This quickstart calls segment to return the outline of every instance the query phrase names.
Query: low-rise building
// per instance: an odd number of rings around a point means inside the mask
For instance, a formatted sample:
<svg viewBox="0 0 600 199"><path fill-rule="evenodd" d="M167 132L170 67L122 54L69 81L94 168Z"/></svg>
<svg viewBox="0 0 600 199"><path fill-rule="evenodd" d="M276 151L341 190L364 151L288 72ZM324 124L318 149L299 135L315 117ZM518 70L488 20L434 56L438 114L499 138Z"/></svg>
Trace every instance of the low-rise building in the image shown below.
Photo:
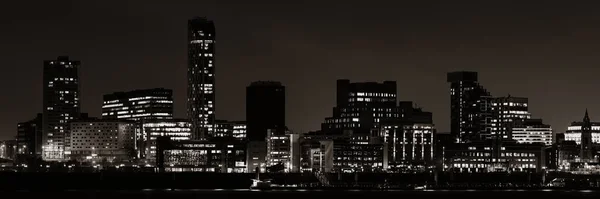
<svg viewBox="0 0 600 199"><path fill-rule="evenodd" d="M456 172L483 172L506 171L531 171L538 172L546 167L545 152L545 145L541 144L521 144L509 141L503 141L490 140L486 141L466 143L459 143L446 146L444 153L444 169Z"/></svg>
<svg viewBox="0 0 600 199"><path fill-rule="evenodd" d="M575 121L577 122L572 122L570 126L568 127L566 132L564 134L564 139L567 141L574 141L578 144L582 143L581 142L582 131L582 127L585 123L581 121ZM592 142L598 144L600 144L600 122L591 122L591 128Z"/></svg>
<svg viewBox="0 0 600 199"><path fill-rule="evenodd" d="M387 154L388 150L386 145L382 140L377 137L369 136L320 136L310 135L304 137L301 143L301 170L305 171L316 170L320 170L326 172L366 172L381 171L385 170L388 166Z"/></svg>
<svg viewBox="0 0 600 199"><path fill-rule="evenodd" d="M0 141L0 158L2 159L6 159L15 160L17 153L17 141L15 140L3 140L5 141Z"/></svg>
<svg viewBox="0 0 600 199"><path fill-rule="evenodd" d="M247 168L246 170L250 172L253 172L257 170L257 169L261 172L265 172L267 167L266 161L267 153L268 153L267 148L267 142L265 141L248 141L246 150L247 154L247 160L246 164Z"/></svg>
<svg viewBox="0 0 600 199"><path fill-rule="evenodd" d="M137 127L135 122L123 120L107 119L100 119L89 118L74 121L70 123L70 144L65 152L66 157L70 159L82 162L98 162L103 161L116 162L133 160L136 156L136 135Z"/></svg>
<svg viewBox="0 0 600 199"><path fill-rule="evenodd" d="M297 172L299 167L299 163L298 159L299 155L299 135L288 131L284 134L276 133L277 129L269 129L267 133L267 139L266 143L267 147L267 151L265 159L267 167L272 167L276 165L283 165L283 172Z"/></svg>
<svg viewBox="0 0 600 199"><path fill-rule="evenodd" d="M188 120L182 119L159 119L155 120L144 120L142 126L140 140L141 145L142 145L140 153L149 163L149 164L155 162L156 158L156 141L158 137L167 137L174 141L187 140L191 140L191 126Z"/></svg>
<svg viewBox="0 0 600 199"><path fill-rule="evenodd" d="M434 128L433 124L422 124L414 123L416 124L392 125L384 125L382 134L385 143L387 143L389 153L388 154L389 166L388 170L393 170L412 169L416 167L424 168L424 167L432 165L434 160Z"/></svg>
<svg viewBox="0 0 600 199"><path fill-rule="evenodd" d="M25 122L18 123L17 130L17 154L29 157L41 157L42 133L42 114L37 114L36 118Z"/></svg>
<svg viewBox="0 0 600 199"><path fill-rule="evenodd" d="M244 121L234 121L220 120L216 120L215 129L215 137L233 137L241 140L245 139L246 135L246 125Z"/></svg>
<svg viewBox="0 0 600 199"><path fill-rule="evenodd" d="M228 139L217 139L209 141L205 140L173 140L168 137L159 137L157 140L157 165L161 171L170 172L209 172L232 173L242 173L246 172L246 145L243 141Z"/></svg>
<svg viewBox="0 0 600 199"><path fill-rule="evenodd" d="M515 122L512 127L512 139L519 143L528 144L539 143L543 144L547 146L551 145L553 140L553 134L551 126L543 123L541 119L529 119L519 122Z"/></svg>

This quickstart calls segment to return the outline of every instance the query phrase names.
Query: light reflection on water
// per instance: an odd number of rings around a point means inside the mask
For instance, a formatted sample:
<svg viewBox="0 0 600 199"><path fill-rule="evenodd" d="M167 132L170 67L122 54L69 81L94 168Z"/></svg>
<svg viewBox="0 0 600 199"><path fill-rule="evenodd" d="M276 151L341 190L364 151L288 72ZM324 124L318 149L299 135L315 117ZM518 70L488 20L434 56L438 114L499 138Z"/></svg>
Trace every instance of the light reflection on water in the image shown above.
<svg viewBox="0 0 600 199"><path fill-rule="evenodd" d="M402 190L398 189L382 190L372 190L350 189L345 190L341 189L335 190L329 190L315 189L311 190L305 189L275 189L269 190L247 189L167 189L167 191L186 192L262 192L321 192L325 191L342 192L541 192L555 192L553 191L562 192L581 192L585 193L598 192L598 190L563 190L545 189L535 190L517 189L495 190L479 190L475 189L455 190L442 189L438 190L429 189L419 190ZM142 191L158 191L153 189L145 189ZM77 190L68 190L71 191L79 191Z"/></svg>
<svg viewBox="0 0 600 199"><path fill-rule="evenodd" d="M336 192L569 192L592 193L599 193L600 190L570 190L566 189L562 190L554 189L540 189L536 190L516 189L494 190L480 190L474 189L454 190L442 189L436 190L432 189L414 190L402 190L398 189L382 190L372 190L350 189L345 190L341 189L332 190L314 189L275 189L269 190L247 189L142 189L143 192L329 192L327 191ZM69 192L84 192L88 190L84 190L71 189L65 191ZM24 192L28 192L28 190L18 190Z"/></svg>
<svg viewBox="0 0 600 199"><path fill-rule="evenodd" d="M372 190L350 189L345 190L339 189L335 190L313 189L278 189L268 190L246 189L167 189L143 189L142 191L128 190L82 190L72 189L67 191L70 193L79 193L94 192L99 194L106 193L120 192L121 193L141 193L147 195L152 195L156 193L190 194L223 194L237 194L258 194L263 193L267 194L271 193L275 194L279 193L284 194L304 193L305 194L316 194L315 196L325 193L335 193L344 194L344 193L353 195L357 193L364 193L369 192L375 194L436 194L462 194L473 195L494 193L503 194L527 194L542 194L540 193L551 194L561 193L568 194L574 194L577 196L595 196L600 194L600 190L580 190L574 189L570 190L566 189L546 189L528 190L524 189L486 190L471 189L455 190L442 189L436 190L432 189L416 190ZM19 192L29 193L30 192L37 192L30 190L19 190Z"/></svg>

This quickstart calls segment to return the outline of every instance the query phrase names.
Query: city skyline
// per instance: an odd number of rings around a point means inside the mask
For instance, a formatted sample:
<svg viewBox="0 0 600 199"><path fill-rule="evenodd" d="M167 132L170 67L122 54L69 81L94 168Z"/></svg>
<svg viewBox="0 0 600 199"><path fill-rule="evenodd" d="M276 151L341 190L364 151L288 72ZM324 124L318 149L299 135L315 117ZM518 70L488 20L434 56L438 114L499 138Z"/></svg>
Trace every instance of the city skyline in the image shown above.
<svg viewBox="0 0 600 199"><path fill-rule="evenodd" d="M432 112L438 132L449 132L449 106L448 85L445 81L446 72L457 70L471 70L479 72L479 82L497 97L510 95L529 98L531 112L537 118L543 118L557 132L564 132L570 122L580 120L583 109L588 108L593 122L599 106L594 104L596 98L590 92L594 83L590 82L586 85L579 85L593 80L592 69L569 67L577 72L543 67L544 63L552 65L552 61L546 61L546 54L503 52L505 57L524 58L525 63L504 60L502 55L488 60L477 60L491 57L492 52L501 52L503 48L475 53L477 42L463 44L457 52L433 52L429 55L419 52L394 53L398 49L381 43L403 43L393 39L370 42L358 39L353 46L357 49L349 52L357 56L350 60L343 60L344 49L334 49L345 46L344 42L333 40L330 53L339 54L333 61L329 56L299 61L319 48L310 42L291 41L301 36L293 31L307 24L284 25L280 24L271 30L257 33L256 38L246 38L245 42L271 41L272 49L266 49L264 45L256 44L244 45L245 50L256 54L235 51L238 44L230 40L238 41L252 32L238 32L235 26L248 27L246 25L227 22L241 22L248 19L230 18L209 10L205 15L215 22L220 35L220 41L217 59L219 70L216 75L219 88L217 95L217 119L244 120L245 89L252 81L265 80L281 81L287 88L287 124L293 131L304 132L318 129L323 119L329 116L331 107L335 105L335 80L345 78L354 81L371 81L382 82L388 80L398 81L398 100L415 102L426 110ZM160 34L159 44L169 46L169 50L160 48L148 49L142 55L125 53L124 61L118 54L142 48L122 42L130 37L114 32L115 44L105 46L90 40L75 36L74 40L93 44L104 50L97 51L77 44L67 42L62 46L58 45L67 38L49 34L43 42L50 46L25 59L20 51L5 53L18 58L17 68L25 67L27 72L17 69L17 73L1 80L24 81L25 86L14 92L12 87L6 89L19 95L8 97L4 104L11 104L3 115L0 138L9 139L16 135L16 123L33 118L41 109L41 79L43 60L50 60L62 55L68 55L72 59L80 61L81 96L82 111L98 117L101 113L102 95L118 91L162 87L174 90L175 118L185 118L186 73L185 32L186 21L194 15L184 11L186 16L166 17L164 23L172 26L159 29L170 33ZM424 36L412 35L421 39L407 40L416 51L427 47L442 49L452 47L455 43L438 46L414 46L423 41ZM450 61L451 69L429 60L420 60L424 56ZM517 67L533 63L542 68L536 70L507 68L501 69L501 65ZM559 79L563 76L556 75L556 81L548 78L548 73L578 76L573 79ZM276 42L282 30L293 39ZM565 101L572 100L572 94L585 97L581 100L565 105ZM78 21L57 22L62 16L51 15L48 20L55 19L54 23L73 23ZM573 55L571 59L563 58L564 65L575 61L584 62ZM571 86L551 91L548 87L554 88L561 82ZM146 65L155 71L140 76L138 71L147 69ZM526 45L525 39L534 35L520 36L521 41L512 43ZM272 50L270 56L259 57L261 50ZM23 107L13 104L21 101L37 106ZM66 15L92 16L77 11ZM420 80L430 84L415 87L415 82ZM248 67L247 62L265 66L256 68ZM354 66L354 71L344 71L345 65ZM117 54L115 63L105 60ZM484 38L481 44L495 46L499 43L486 43ZM508 38L509 36L498 34L490 37ZM286 47L280 43L297 46L298 49ZM464 33L458 27L452 34ZM116 25L126 25L126 21L117 21ZM542 43L538 48L544 48L544 40L536 40ZM370 51L380 44L381 50ZM578 44L571 40L566 46ZM176 63L172 69L166 63ZM529 78L538 76L544 77L537 80ZM108 74L112 77L110 82L106 82ZM542 82L551 85L544 89ZM88 34L103 35L93 31ZM327 36L334 34L324 30ZM406 65L399 68L391 68L398 65ZM170 41L161 44L161 39ZM7 82L3 86L15 85ZM373 24L376 31L379 24ZM89 9L93 5L82 6ZM142 31L143 35L153 35ZM326 65L316 64L325 61ZM473 67L482 64L483 68ZM455 61L456 57L465 59ZM373 65L381 62L383 66ZM277 52L284 49L289 52ZM143 78L134 79L135 75ZM410 77L419 76L418 80ZM523 81L510 82L515 79ZM8 43L9 47L16 44ZM593 42L588 42L590 48Z"/></svg>

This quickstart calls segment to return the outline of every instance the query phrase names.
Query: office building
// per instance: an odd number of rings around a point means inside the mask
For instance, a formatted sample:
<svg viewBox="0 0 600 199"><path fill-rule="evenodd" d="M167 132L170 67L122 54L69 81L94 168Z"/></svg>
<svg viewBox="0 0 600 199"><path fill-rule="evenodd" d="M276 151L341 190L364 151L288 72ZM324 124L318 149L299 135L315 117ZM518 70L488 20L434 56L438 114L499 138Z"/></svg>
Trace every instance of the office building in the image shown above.
<svg viewBox="0 0 600 199"><path fill-rule="evenodd" d="M454 145L455 140L454 136L449 133L451 132L436 132L434 135L434 141L435 139L434 148L435 152L434 153L434 161L436 168L437 171L443 171L444 169L444 162L446 162L445 157L445 153L446 147L451 146L449 145Z"/></svg>
<svg viewBox="0 0 600 199"><path fill-rule="evenodd" d="M210 141L206 140L172 140L166 137L159 137L158 142L157 165L161 171L170 172L208 172L231 173L246 173L246 157L245 150L246 146L243 142L233 139L214 139Z"/></svg>
<svg viewBox="0 0 600 199"><path fill-rule="evenodd" d="M331 139L308 138L303 138L300 144L301 150L301 157L300 170L304 172L311 172L315 170L320 171L327 173L332 172L334 163L333 145L334 141Z"/></svg>
<svg viewBox="0 0 600 199"><path fill-rule="evenodd" d="M49 161L60 161L64 159L64 152L66 144L65 139L69 137L68 132L69 122L79 117L80 111L80 87L79 72L80 62L71 60L66 56L61 56L54 60L44 61L43 84L43 94L42 145L42 159Z"/></svg>
<svg viewBox="0 0 600 199"><path fill-rule="evenodd" d="M172 90L161 88L136 90L125 92L117 92L110 94L104 95L102 109L102 119L124 119L136 121L139 121L143 119L149 120L156 119L171 119L173 116L173 103Z"/></svg>
<svg viewBox="0 0 600 199"><path fill-rule="evenodd" d="M233 137L233 124L228 121L224 120L215 120L215 130L214 137Z"/></svg>
<svg viewBox="0 0 600 199"><path fill-rule="evenodd" d="M70 123L70 145L65 153L67 158L81 162L99 163L103 161L113 162L111 163L128 162L136 157L136 136L137 126L134 121L122 120L87 118L74 121Z"/></svg>
<svg viewBox="0 0 600 199"><path fill-rule="evenodd" d="M339 135L346 133L370 135L373 129L378 129L382 126L379 123L401 117L397 105L397 91L396 82L392 81L386 81L382 83L372 82L362 82L352 83L348 80L337 80L337 92L336 107L333 108L333 113L332 117L325 118L325 121L320 128L324 134Z"/></svg>
<svg viewBox="0 0 600 199"><path fill-rule="evenodd" d="M233 137L240 140L246 140L247 132L247 125L245 121L236 121L238 122L233 122Z"/></svg>
<svg viewBox="0 0 600 199"><path fill-rule="evenodd" d="M237 139L241 140L245 138L246 125L244 121L234 121L220 120L216 120L215 131L214 137L234 137Z"/></svg>
<svg viewBox="0 0 600 199"><path fill-rule="evenodd" d="M510 139L513 137L511 134L512 127L517 123L531 118L531 115L528 110L528 98L518 97L509 96L503 97L493 98L492 103L492 123L491 134L486 138L491 139Z"/></svg>
<svg viewBox="0 0 600 199"><path fill-rule="evenodd" d="M24 122L18 123L17 128L17 154L26 156L31 157L41 157L42 131L42 115L40 112L34 119Z"/></svg>
<svg viewBox="0 0 600 199"><path fill-rule="evenodd" d="M478 83L478 76L476 72L461 71L457 72L451 72L447 74L447 80L450 84L450 101L451 133L455 138L455 142L459 143L480 140L491 134L491 122L492 118L491 103L492 98L489 92Z"/></svg>
<svg viewBox="0 0 600 199"><path fill-rule="evenodd" d="M290 172L300 172L301 164L301 138L301 134L291 132L288 134L290 143L289 142L290 148L290 163L287 169Z"/></svg>
<svg viewBox="0 0 600 199"><path fill-rule="evenodd" d="M267 144L266 138L264 141L248 141L247 144L246 152L247 158L247 165L246 163L247 168L246 170L250 172L256 172L254 171L258 170L261 172L265 172L267 167L266 160L268 153L267 146L268 142Z"/></svg>
<svg viewBox="0 0 600 199"><path fill-rule="evenodd" d="M150 162L155 162L156 158L156 141L158 137L167 137L172 140L176 141L183 140L190 140L192 135L191 124L187 120L183 119L162 119L160 120L144 120L141 131L141 150L140 155Z"/></svg>
<svg viewBox="0 0 600 199"><path fill-rule="evenodd" d="M321 134L317 135L313 134L311 135L305 135L299 143L300 153L300 171L307 171L318 170L324 172L340 172L344 173L361 172L379 172L388 169L388 151L385 143L377 137L362 135L354 135L350 136L346 135L325 135Z"/></svg>
<svg viewBox="0 0 600 199"><path fill-rule="evenodd" d="M389 168L385 168L393 171L400 171L406 169L426 169L426 166L432 166L434 159L434 128L433 124L427 123L419 124L421 123L412 123L414 124L394 125L385 125L383 128L385 132L384 141L387 145L388 149L388 161Z"/></svg>
<svg viewBox="0 0 600 199"><path fill-rule="evenodd" d="M553 132L551 126L543 123L542 119L528 119L521 122L514 123L511 130L512 134L512 139L518 143L527 144L540 143L548 146L553 144Z"/></svg>
<svg viewBox="0 0 600 199"><path fill-rule="evenodd" d="M204 18L197 17L188 21L188 72L187 113L189 121L192 125L193 139L205 139L211 137L215 129L215 55L215 44L216 36L214 23Z"/></svg>
<svg viewBox="0 0 600 199"><path fill-rule="evenodd" d="M387 148L383 142L374 137L364 136L354 136L347 140L336 140L333 144L333 157L334 155L333 165L334 171L341 172L380 172L385 171L388 166L387 154L388 152Z"/></svg>
<svg viewBox="0 0 600 199"><path fill-rule="evenodd" d="M418 107L414 107L413 102L407 101L403 101L399 103L399 109L400 117L389 120L383 123L380 129L379 136L383 138L388 148L388 156L389 166L388 170L399 172L406 169L412 170L419 169L424 169L433 162L434 154L434 138L435 130L431 112L426 112Z"/></svg>
<svg viewBox="0 0 600 199"><path fill-rule="evenodd" d="M536 144L520 144L514 141L502 141L498 150L491 146L495 140L486 140L468 143L460 143L447 146L444 152L444 169L456 172L496 172L500 171L504 172L508 171L517 172L539 172L546 167L545 152L546 146L540 143Z"/></svg>
<svg viewBox="0 0 600 199"><path fill-rule="evenodd" d="M274 130L268 130L267 137L267 149L266 162L267 166L283 165L284 172L290 172L292 165L292 143L290 133L287 133L283 135L277 135Z"/></svg>
<svg viewBox="0 0 600 199"><path fill-rule="evenodd" d="M280 135L284 135L286 130L285 121L285 87L280 82L264 81L258 81L250 84L246 89L246 118L247 126L246 133L246 138L251 141L265 141L268 129L276 129L276 134Z"/></svg>

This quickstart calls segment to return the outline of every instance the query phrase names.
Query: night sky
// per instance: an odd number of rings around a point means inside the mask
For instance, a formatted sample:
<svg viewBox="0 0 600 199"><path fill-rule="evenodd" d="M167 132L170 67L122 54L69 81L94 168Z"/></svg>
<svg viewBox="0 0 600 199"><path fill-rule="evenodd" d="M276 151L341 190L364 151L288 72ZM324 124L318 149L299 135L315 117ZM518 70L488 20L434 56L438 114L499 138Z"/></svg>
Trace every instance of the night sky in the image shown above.
<svg viewBox="0 0 600 199"><path fill-rule="evenodd" d="M217 30L216 77L217 119L245 120L245 87L255 80L280 80L287 88L287 124L293 131L302 132L319 129L324 118L330 116L335 102L335 79L346 78L355 81L397 80L399 100L410 100L434 114L434 121L439 131L449 131L449 86L446 82L446 72L457 70L473 70L479 72L480 82L495 96L511 95L529 97L531 113L562 133L571 121L582 119L585 109L589 108L591 120L600 121L600 77L600 15L597 11L598 5L576 4L571 1L536 1L526 5L518 1L439 1L444 3L407 4L402 1L349 0L341 1L269 1L225 0L219 1L111 1L5 1L0 9L0 63L4 69L0 75L1 99L0 138L7 139L16 135L17 122L32 119L42 108L42 62L64 54L82 62L81 73L82 110L94 116L100 116L102 95L116 91L161 87L174 89L177 117L186 117L186 20L196 16L205 16L215 21Z"/></svg>

